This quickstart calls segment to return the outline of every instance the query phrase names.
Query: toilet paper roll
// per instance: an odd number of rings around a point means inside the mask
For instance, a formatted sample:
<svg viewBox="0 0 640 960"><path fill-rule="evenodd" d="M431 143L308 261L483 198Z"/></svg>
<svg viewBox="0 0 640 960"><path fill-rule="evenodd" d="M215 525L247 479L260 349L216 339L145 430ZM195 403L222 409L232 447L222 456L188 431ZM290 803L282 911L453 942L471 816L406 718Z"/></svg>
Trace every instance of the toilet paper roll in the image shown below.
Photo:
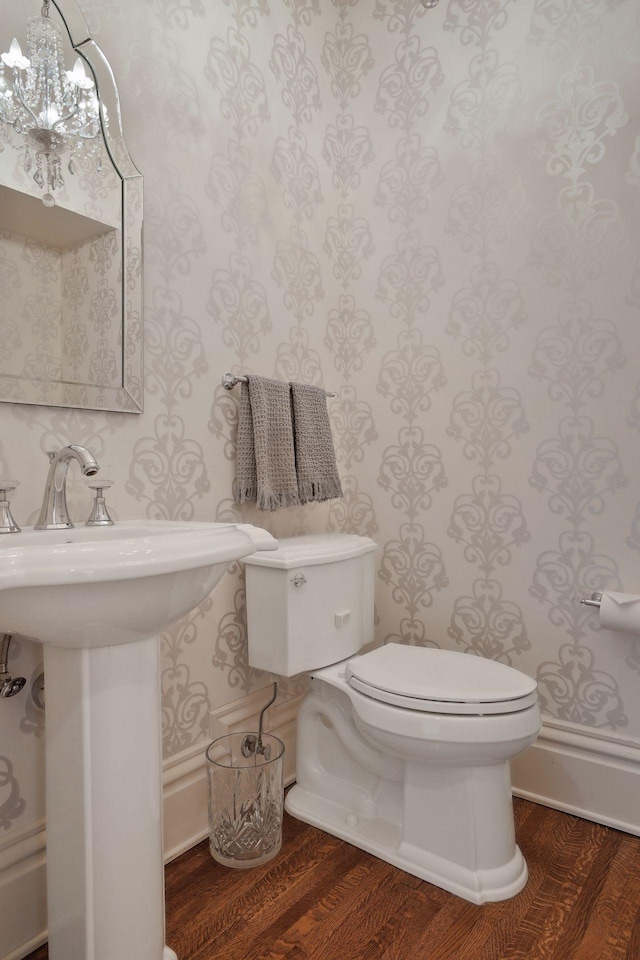
<svg viewBox="0 0 640 960"><path fill-rule="evenodd" d="M640 636L640 596L623 593L604 591L600 606L600 624L607 629L633 634Z"/></svg>

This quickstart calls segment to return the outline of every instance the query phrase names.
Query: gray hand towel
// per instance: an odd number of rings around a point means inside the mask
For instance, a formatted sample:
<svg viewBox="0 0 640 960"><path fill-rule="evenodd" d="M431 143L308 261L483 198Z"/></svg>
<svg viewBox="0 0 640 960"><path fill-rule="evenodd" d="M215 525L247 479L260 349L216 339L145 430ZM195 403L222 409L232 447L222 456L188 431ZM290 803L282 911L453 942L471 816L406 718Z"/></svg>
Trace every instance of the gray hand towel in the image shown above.
<svg viewBox="0 0 640 960"><path fill-rule="evenodd" d="M323 501L343 496L337 469L336 459L327 407L325 391L319 387L291 382L297 480L299 502L303 504L312 501Z"/></svg>
<svg viewBox="0 0 640 960"><path fill-rule="evenodd" d="M236 451L236 478L234 488L234 498L239 502L255 502L259 509L270 510L300 504L296 474L289 383L249 375L247 383L242 383L239 412Z"/></svg>

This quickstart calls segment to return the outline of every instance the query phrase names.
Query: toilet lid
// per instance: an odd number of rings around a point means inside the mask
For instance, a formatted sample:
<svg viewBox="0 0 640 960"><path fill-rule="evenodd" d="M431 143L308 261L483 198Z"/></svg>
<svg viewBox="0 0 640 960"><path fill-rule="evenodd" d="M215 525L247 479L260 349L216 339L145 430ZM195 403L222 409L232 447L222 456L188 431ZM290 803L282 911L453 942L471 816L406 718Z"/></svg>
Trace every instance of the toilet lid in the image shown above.
<svg viewBox="0 0 640 960"><path fill-rule="evenodd" d="M515 712L537 703L537 684L532 678L513 668L495 661L458 652L391 643L348 661L345 675L350 686L375 699L406 708L429 712L457 714L491 714Z"/></svg>

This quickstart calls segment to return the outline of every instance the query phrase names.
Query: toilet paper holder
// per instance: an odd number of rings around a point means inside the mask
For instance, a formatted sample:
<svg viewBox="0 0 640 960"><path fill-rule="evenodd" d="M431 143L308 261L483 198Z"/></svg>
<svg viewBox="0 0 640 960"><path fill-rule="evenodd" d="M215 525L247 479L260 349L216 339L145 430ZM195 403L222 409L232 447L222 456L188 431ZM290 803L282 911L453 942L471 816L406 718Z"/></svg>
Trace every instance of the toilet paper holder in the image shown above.
<svg viewBox="0 0 640 960"><path fill-rule="evenodd" d="M597 591L591 594L591 599L579 598L579 603L584 605L593 607L600 608L603 595L601 591Z"/></svg>

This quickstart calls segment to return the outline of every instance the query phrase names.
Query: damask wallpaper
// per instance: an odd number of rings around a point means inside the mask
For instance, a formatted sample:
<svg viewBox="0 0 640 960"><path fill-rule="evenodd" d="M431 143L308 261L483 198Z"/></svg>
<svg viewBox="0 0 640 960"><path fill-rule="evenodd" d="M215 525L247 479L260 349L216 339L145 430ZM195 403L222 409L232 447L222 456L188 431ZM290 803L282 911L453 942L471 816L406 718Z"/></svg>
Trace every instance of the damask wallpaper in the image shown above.
<svg viewBox="0 0 640 960"><path fill-rule="evenodd" d="M376 597L378 640L446 647L511 663L537 678L546 718L640 744L640 641L600 630L595 614L575 601L602 586L640 593L640 375L638 369L640 286L640 15L635 0L447 0L428 12L418 0L83 0L84 11L118 78L128 145L145 178L146 412L140 417L0 404L0 471L23 481L13 501L17 521L32 523L43 492L47 448L73 441L88 445L115 484L110 493L115 516L254 521L281 535L326 529L365 533L380 544ZM262 515L232 502L236 398L219 385L227 369L318 383L339 394L330 407L344 497L332 503ZM266 683L246 662L243 574L236 564L204 604L163 636L163 732L166 757L207 739L207 711ZM0 840L43 817L42 716L25 692L0 706ZM19 640L12 667L32 679L41 671L36 646ZM72 500L79 521L89 512L89 496L74 474Z"/></svg>

